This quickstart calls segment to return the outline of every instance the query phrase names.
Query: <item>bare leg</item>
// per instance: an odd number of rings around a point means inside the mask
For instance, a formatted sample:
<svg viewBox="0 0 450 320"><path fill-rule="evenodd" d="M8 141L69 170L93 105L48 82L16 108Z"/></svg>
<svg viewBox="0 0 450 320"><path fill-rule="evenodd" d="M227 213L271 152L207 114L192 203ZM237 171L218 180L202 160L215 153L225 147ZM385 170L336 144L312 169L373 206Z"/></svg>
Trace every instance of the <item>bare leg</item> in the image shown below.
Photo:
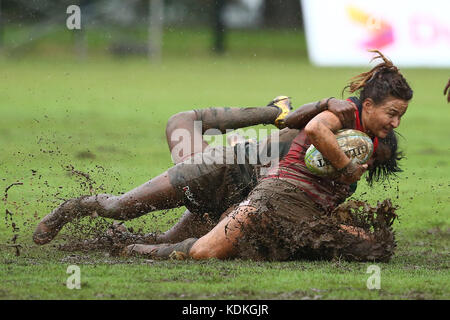
<svg viewBox="0 0 450 320"><path fill-rule="evenodd" d="M177 164L187 159L191 156L199 152L203 152L204 148L208 147L208 143L203 138L203 134L202 129L194 126L194 121L198 121L196 111L188 111L176 114L170 118L166 127L166 138L172 158L173 162ZM178 149L191 151L187 154L182 154L173 150L176 145ZM179 130L184 130L184 134L182 135L181 139L177 139Z"/></svg>
<svg viewBox="0 0 450 320"><path fill-rule="evenodd" d="M127 246L124 250L124 255L138 254L163 258L168 258L172 251L180 250L180 247L184 248L184 254L194 259L205 259L214 258L223 259L232 258L236 253L236 245L238 240L241 235L241 227L249 222L248 214L258 209L247 206L242 206L234 210L222 220L208 233L199 239L188 239L179 243L170 245L166 243L154 245L148 245L140 244ZM182 246L185 241L190 242L188 246Z"/></svg>
<svg viewBox="0 0 450 320"><path fill-rule="evenodd" d="M200 216L187 210L186 210L178 222L167 231L163 233L149 233L143 236L132 235L141 241L148 244L165 243L175 243L191 237L200 237L209 232L213 226L209 224L207 220ZM204 150L209 144L203 139L201 130L195 130L194 123L197 119L197 114L193 111L179 113L171 117L167 123L166 130L167 143L171 152L176 144L172 139L174 131L178 129L183 129L187 131L190 139L180 141L186 145L194 145L194 137L198 141L202 142L198 149L194 149L191 155ZM186 156L173 156L174 163L177 164L186 158ZM89 198L87 202L94 202L95 207L95 200ZM124 230L118 232L127 233L126 227ZM105 201L112 201L112 197Z"/></svg>
<svg viewBox="0 0 450 320"><path fill-rule="evenodd" d="M241 206L237 208L225 218L214 228L207 234L196 241L189 252L189 256L195 260L214 258L223 259L232 258L236 253L236 245L239 238L242 234L241 229L242 226L249 222L249 213L256 211L256 208L248 206Z"/></svg>
<svg viewBox="0 0 450 320"><path fill-rule="evenodd" d="M235 129L262 124L274 124L275 120L281 111L278 107L272 106L267 107L255 107L239 108L219 107L196 110L199 115L198 117L202 122L202 128L203 132L209 129L218 129L223 133L225 133L227 129ZM286 106L291 102L286 98Z"/></svg>

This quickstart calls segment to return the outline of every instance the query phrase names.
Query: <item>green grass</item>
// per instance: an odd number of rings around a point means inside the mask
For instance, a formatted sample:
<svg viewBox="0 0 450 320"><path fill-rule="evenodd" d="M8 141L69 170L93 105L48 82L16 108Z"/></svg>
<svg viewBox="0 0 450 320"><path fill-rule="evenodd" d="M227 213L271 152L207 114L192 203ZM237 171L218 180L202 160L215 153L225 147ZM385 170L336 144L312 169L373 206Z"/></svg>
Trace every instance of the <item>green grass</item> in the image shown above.
<svg viewBox="0 0 450 320"><path fill-rule="evenodd" d="M449 78L449 70L433 69L402 69L416 93L398 131L404 136L400 143L407 156L403 164L404 171L398 181L370 189L362 182L355 197L374 202L390 197L399 207L400 222L395 223L398 241L397 253L390 263L378 264L381 268L381 290L367 290L367 263L301 261L285 263L268 263L245 261L155 261L150 263L138 258L129 259L110 257L103 253L61 252L55 246L63 241L59 236L54 243L40 248L32 243L31 235L38 220L66 198L88 193L87 189L62 167L71 164L78 170L89 172L96 183L94 187L97 192L122 193L141 184L172 166L163 131L169 116L180 111L213 106L262 106L277 95L290 95L295 106L329 96L338 96L350 77L360 73L365 68L316 68L307 63L301 35L293 33L253 33L235 32L230 35L230 53L219 59L209 54L207 43L209 34L176 30L167 33L165 46L167 53L161 65L149 65L144 58L116 60L103 55L100 49L102 35L92 34L100 39L87 60L81 63L71 55L66 43L44 39L19 60L9 56L0 59L0 147L0 192L16 181L24 184L9 188L7 199L0 201L0 299L299 299L306 298L329 299L449 299L449 200L450 112L441 91ZM179 209L147 215L127 224L147 231L166 230L183 211ZM81 266L82 290L66 289L66 269L71 263ZM19 257L10 245L13 234L18 234L17 243L21 245ZM14 231L5 209L11 212L18 231Z"/></svg>

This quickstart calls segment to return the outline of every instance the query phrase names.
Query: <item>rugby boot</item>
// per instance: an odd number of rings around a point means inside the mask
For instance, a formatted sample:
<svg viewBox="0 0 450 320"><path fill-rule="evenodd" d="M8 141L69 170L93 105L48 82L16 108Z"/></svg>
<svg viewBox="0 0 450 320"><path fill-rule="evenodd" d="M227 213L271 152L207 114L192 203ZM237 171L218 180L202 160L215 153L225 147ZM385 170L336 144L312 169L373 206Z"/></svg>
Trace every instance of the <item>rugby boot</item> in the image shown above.
<svg viewBox="0 0 450 320"><path fill-rule="evenodd" d="M267 106L273 107L277 107L280 111L280 112L276 119L275 118L274 124L277 128L282 129L286 127L284 120L285 118L293 108L291 104L290 98L286 96L278 96L270 102Z"/></svg>

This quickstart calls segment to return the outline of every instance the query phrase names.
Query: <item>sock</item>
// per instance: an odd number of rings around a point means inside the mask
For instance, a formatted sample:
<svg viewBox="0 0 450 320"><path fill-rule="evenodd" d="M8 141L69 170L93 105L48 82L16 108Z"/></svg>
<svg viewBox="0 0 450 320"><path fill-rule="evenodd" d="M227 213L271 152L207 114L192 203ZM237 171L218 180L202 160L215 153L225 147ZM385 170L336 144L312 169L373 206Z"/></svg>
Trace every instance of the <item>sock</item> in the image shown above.
<svg viewBox="0 0 450 320"><path fill-rule="evenodd" d="M212 128L215 129L219 129L222 133L226 133L226 129L235 129L262 124L273 124L280 112L280 109L273 107L255 107L241 108L219 107L214 108L200 109L194 111L197 113L197 119L202 122L202 129L203 133L207 130Z"/></svg>
<svg viewBox="0 0 450 320"><path fill-rule="evenodd" d="M158 248L151 254L155 257L160 258L171 258L179 260L183 260L189 258L189 251L194 244L199 238L189 238L181 242L174 244L164 244L158 245Z"/></svg>

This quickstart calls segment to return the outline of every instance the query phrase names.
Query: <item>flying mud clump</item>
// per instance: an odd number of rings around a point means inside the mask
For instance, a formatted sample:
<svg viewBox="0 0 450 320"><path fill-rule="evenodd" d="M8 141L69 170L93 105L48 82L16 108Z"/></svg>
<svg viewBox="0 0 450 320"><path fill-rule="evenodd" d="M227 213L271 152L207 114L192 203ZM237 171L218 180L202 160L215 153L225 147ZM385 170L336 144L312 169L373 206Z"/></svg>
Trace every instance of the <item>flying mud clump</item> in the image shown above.
<svg viewBox="0 0 450 320"><path fill-rule="evenodd" d="M395 212L398 208L392 205L391 201L387 199L382 202L378 202L376 206L371 206L365 202L350 200L336 208L332 213L305 219L300 222L294 224L287 220L271 214L277 208L269 208L264 212L256 214L250 214L252 222L243 226L244 236L240 239L237 250L240 254L240 258L245 259L277 261L306 259L323 260L342 259L350 261L379 261L388 262L394 254L396 246L395 236L391 225L398 218ZM345 232L350 229L354 232Z"/></svg>

